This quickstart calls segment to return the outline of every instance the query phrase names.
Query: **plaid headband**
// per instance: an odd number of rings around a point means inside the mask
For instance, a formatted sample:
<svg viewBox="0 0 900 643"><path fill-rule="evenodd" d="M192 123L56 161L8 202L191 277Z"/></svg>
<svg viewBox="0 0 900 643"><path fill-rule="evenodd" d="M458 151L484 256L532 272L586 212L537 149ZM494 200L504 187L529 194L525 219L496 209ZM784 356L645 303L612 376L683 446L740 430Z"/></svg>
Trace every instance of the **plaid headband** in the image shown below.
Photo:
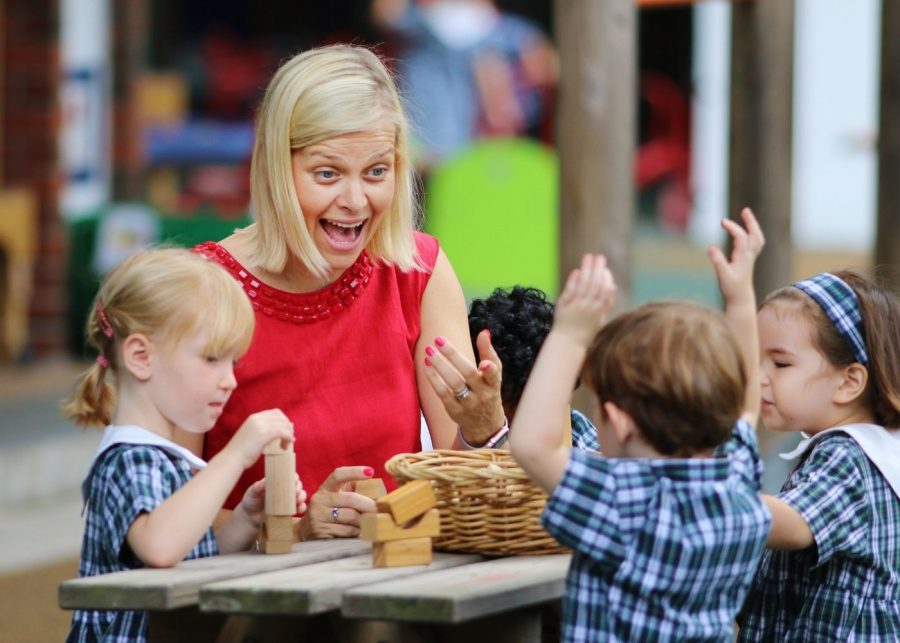
<svg viewBox="0 0 900 643"><path fill-rule="evenodd" d="M792 284L811 297L823 310L852 350L857 361L864 366L869 365L863 334L863 323L857 295L847 283L831 273L821 273L806 280Z"/></svg>

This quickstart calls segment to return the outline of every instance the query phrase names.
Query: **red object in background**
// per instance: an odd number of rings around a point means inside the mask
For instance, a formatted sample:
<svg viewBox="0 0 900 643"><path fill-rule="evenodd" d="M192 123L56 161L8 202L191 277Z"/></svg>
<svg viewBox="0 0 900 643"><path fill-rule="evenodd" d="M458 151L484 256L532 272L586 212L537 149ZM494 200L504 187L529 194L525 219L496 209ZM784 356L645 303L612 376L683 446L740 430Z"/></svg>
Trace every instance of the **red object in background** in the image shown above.
<svg viewBox="0 0 900 643"><path fill-rule="evenodd" d="M202 46L202 60L206 77L205 106L205 115L212 118L243 119L250 117L263 89L267 82L275 62L272 53L265 47L242 43L232 34L222 31L215 31L204 36Z"/></svg>
<svg viewBox="0 0 900 643"><path fill-rule="evenodd" d="M658 198L658 208L661 223L668 228L683 230L687 222L691 200L689 182L690 160L690 113L688 100L681 88L669 77L657 71L643 71L640 82L641 96L650 108L645 141L637 148L634 171L637 189L641 190L665 181Z"/></svg>

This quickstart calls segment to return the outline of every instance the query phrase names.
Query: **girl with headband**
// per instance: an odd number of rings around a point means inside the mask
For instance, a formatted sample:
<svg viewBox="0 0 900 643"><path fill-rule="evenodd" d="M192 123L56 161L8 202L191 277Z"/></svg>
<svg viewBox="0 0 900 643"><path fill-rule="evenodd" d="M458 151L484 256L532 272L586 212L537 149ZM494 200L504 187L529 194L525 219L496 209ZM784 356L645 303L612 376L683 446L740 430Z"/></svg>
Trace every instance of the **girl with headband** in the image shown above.
<svg viewBox="0 0 900 643"><path fill-rule="evenodd" d="M781 457L800 458L778 495L763 497L774 517L765 555L745 607L740 632L741 641L895 640L900 633L900 430L900 303L886 290L852 272L823 273L772 293L764 300L758 312L761 366L761 418L768 429L776 431L802 431L805 438L794 451Z"/></svg>

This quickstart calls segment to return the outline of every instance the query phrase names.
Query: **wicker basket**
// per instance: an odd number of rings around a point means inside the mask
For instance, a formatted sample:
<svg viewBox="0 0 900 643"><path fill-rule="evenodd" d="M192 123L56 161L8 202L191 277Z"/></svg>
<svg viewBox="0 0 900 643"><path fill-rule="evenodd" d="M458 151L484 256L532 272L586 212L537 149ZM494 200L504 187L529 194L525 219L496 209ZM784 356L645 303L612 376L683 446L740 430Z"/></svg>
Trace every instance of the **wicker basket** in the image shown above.
<svg viewBox="0 0 900 643"><path fill-rule="evenodd" d="M505 450L482 449L470 451L439 450L410 454L398 454L386 462L386 469L401 484L413 480L428 480L434 488L441 516L441 535L434 539L434 548L439 550L477 553L496 556L561 553L568 550L559 545L541 526L539 519L547 498Z"/></svg>

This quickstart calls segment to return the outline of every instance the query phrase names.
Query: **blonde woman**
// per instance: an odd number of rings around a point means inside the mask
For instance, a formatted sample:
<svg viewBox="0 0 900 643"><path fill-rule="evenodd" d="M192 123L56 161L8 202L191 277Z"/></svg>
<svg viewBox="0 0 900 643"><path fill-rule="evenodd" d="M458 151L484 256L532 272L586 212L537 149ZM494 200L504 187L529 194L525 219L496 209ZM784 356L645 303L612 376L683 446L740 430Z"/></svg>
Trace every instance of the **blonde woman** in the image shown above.
<svg viewBox="0 0 900 643"><path fill-rule="evenodd" d="M486 333L478 347L484 359L476 365L468 336L466 307L459 281L436 239L417 232L413 169L409 160L407 120L393 79L379 58L363 47L335 46L306 51L285 62L270 82L259 111L251 168L252 199L256 222L218 243L204 243L197 250L217 259L241 283L256 312L257 329L251 347L235 371L239 387L213 431L207 435L203 451L209 458L225 445L247 412L276 405L294 422L298 471L312 498L299 532L302 538L357 536L360 514L375 509L373 501L353 492L356 481L375 476L393 484L382 465L393 454L420 450L420 412L424 414L435 448L484 446L507 428L500 400L500 366ZM263 472L259 464L244 474L225 505L234 508L249 484Z"/></svg>

